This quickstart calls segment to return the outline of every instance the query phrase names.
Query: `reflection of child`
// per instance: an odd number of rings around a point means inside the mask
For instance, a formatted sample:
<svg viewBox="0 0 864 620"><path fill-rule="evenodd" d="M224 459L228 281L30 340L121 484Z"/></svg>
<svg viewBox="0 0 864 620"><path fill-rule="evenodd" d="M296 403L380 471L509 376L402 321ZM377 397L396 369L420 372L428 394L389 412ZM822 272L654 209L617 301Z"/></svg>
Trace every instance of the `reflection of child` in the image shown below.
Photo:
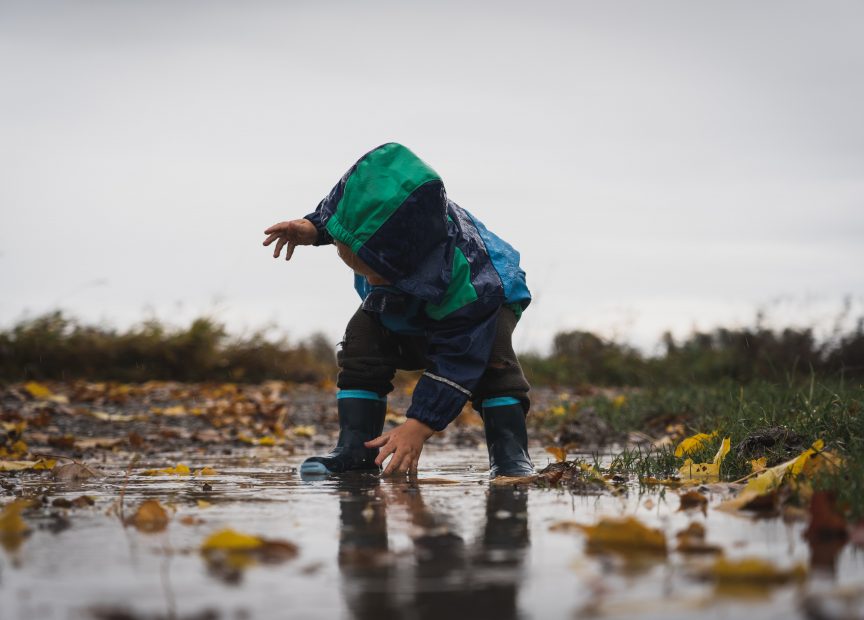
<svg viewBox="0 0 864 620"><path fill-rule="evenodd" d="M392 454L384 474L414 472L425 440L457 417L468 398L483 417L492 475L524 475L534 472L527 451L528 386L510 342L513 328L531 299L517 252L466 211L448 199L439 175L403 145L388 143L369 152L353 165L312 214L302 219L275 224L266 230L265 246L276 241L274 258L284 249L289 260L296 246L335 244L340 257L355 273L355 287L364 301L349 322L337 356L340 369L337 382L340 434L336 448L328 455L306 459L300 473L324 474L377 468ZM388 394L396 369L425 369L415 388L405 423L382 434Z"/></svg>

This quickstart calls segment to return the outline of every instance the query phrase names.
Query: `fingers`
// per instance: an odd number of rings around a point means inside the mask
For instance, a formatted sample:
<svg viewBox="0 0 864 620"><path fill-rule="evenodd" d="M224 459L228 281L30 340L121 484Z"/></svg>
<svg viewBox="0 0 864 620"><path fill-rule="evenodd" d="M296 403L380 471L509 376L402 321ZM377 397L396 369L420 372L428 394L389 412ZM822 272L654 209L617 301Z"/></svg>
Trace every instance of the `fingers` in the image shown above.
<svg viewBox="0 0 864 620"><path fill-rule="evenodd" d="M291 225L291 221L284 221L273 225L266 229L265 228L264 234L270 235L275 233L278 234L285 231L289 229Z"/></svg>
<svg viewBox="0 0 864 620"><path fill-rule="evenodd" d="M275 247L273 255L274 258L278 258L281 251L283 247L288 241L287 237L281 236L278 242Z"/></svg>
<svg viewBox="0 0 864 620"><path fill-rule="evenodd" d="M378 437L364 443L365 447L369 448L373 448L380 447L384 445L388 442L390 438L389 431L386 433L384 433Z"/></svg>
<svg viewBox="0 0 864 620"><path fill-rule="evenodd" d="M287 246L286 250L285 261L289 261L293 255L295 249L297 245L297 243L293 241L290 241Z"/></svg>
<svg viewBox="0 0 864 620"><path fill-rule="evenodd" d="M398 451L394 450L393 456L382 474L386 476L393 474L405 475L406 474L416 474L419 461L419 454L415 455L412 451L408 450Z"/></svg>
<svg viewBox="0 0 864 620"><path fill-rule="evenodd" d="M378 456L375 460L376 465L381 466L384 461L388 456L396 451L395 445L391 444L383 446L379 452Z"/></svg>
<svg viewBox="0 0 864 620"><path fill-rule="evenodd" d="M280 237L280 233L272 233L267 237L263 243L264 246L268 246L271 243L276 239Z"/></svg>

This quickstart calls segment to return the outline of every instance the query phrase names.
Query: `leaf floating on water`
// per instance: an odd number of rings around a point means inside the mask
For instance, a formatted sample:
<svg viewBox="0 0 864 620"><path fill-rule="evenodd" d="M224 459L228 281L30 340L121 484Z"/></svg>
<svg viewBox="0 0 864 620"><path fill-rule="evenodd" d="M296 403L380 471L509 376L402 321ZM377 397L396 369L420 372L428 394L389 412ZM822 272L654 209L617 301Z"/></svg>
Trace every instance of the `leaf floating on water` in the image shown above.
<svg viewBox="0 0 864 620"><path fill-rule="evenodd" d="M700 510L706 514L708 501L707 497L698 491L692 490L680 495L680 502L679 511L681 511L695 508Z"/></svg>
<svg viewBox="0 0 864 620"><path fill-rule="evenodd" d="M189 467L184 464L180 463L174 467L170 467L159 469L155 469L145 470L141 475L149 476L170 475L183 476L187 476L191 475L191 471Z"/></svg>
<svg viewBox="0 0 864 620"><path fill-rule="evenodd" d="M693 463L692 459L687 458L679 470L679 474L683 480L697 480L711 482L719 481L720 471L720 466L731 448L731 442L729 436L723 439L719 449L711 463L701 463L697 464Z"/></svg>
<svg viewBox="0 0 864 620"><path fill-rule="evenodd" d="M744 584L758 586L783 584L793 581L802 581L808 573L802 563L787 569L780 569L770 562L759 558L752 557L734 560L719 557L711 568L707 571L706 576L720 583L733 584Z"/></svg>
<svg viewBox="0 0 864 620"><path fill-rule="evenodd" d="M140 504L134 515L128 519L127 523L133 526L140 531L148 533L154 533L162 531L166 528L170 520L167 512L163 506L156 500L146 500Z"/></svg>
<svg viewBox="0 0 864 620"><path fill-rule="evenodd" d="M587 537L588 549L616 551L626 553L647 553L666 554L667 548L665 535L661 530L648 527L634 517L603 518L595 525L589 526L585 525L579 526Z"/></svg>
<svg viewBox="0 0 864 620"><path fill-rule="evenodd" d="M201 544L201 552L218 551L251 551L259 548L264 545L263 539L250 535L241 533L229 528L218 531L212 534Z"/></svg>
<svg viewBox="0 0 864 620"><path fill-rule="evenodd" d="M7 551L12 552L17 550L29 532L29 528L21 516L22 512L32 504L29 500L15 500L0 510L0 543Z"/></svg>
<svg viewBox="0 0 864 620"><path fill-rule="evenodd" d="M530 475L528 476L513 477L507 476L498 476L491 481L491 484L495 486L503 486L525 484L530 484L538 480L541 477L537 475Z"/></svg>
<svg viewBox="0 0 864 620"><path fill-rule="evenodd" d="M65 483L82 481L97 477L102 477L102 474L96 470L79 463L69 463L53 468L52 473L55 479Z"/></svg>
<svg viewBox="0 0 864 620"><path fill-rule="evenodd" d="M201 499L197 499L199 500L196 500L196 504L199 509L204 509L208 508L213 505L212 504L211 502Z"/></svg>
<svg viewBox="0 0 864 620"><path fill-rule="evenodd" d="M695 453L704 448L706 444L719 434L715 431L709 434L699 433L686 438L679 443L675 450L674 455L679 458Z"/></svg>
<svg viewBox="0 0 864 620"><path fill-rule="evenodd" d="M213 476L218 475L218 471L211 467L206 466L202 468L195 471L195 476Z"/></svg>
<svg viewBox="0 0 864 620"><path fill-rule="evenodd" d="M564 448L556 446L550 446L545 448L545 451L555 457L556 462L562 462L566 461L567 454L567 450Z"/></svg>

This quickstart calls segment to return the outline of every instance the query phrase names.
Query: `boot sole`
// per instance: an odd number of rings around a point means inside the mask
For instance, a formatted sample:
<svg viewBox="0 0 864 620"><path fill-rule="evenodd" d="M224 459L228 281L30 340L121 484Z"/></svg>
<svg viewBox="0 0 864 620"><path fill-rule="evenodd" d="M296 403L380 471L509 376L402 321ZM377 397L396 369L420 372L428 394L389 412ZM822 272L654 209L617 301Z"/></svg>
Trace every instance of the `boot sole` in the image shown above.
<svg viewBox="0 0 864 620"><path fill-rule="evenodd" d="M300 466L300 475L320 476L329 475L334 473L326 467L323 463L312 461L314 462L305 462Z"/></svg>

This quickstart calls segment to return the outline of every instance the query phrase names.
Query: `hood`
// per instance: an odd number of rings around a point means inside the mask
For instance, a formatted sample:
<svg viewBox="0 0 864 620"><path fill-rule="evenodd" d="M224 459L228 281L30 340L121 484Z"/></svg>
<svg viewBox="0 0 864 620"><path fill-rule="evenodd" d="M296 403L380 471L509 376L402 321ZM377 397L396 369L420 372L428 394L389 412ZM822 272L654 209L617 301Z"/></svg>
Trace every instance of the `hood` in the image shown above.
<svg viewBox="0 0 864 620"><path fill-rule="evenodd" d="M442 299L449 284L453 257L454 235L449 234L446 193L441 179L435 171L408 149L400 144L387 143L367 153L349 170L328 198L322 221L333 238L345 244L376 272L403 291L434 303Z"/></svg>

